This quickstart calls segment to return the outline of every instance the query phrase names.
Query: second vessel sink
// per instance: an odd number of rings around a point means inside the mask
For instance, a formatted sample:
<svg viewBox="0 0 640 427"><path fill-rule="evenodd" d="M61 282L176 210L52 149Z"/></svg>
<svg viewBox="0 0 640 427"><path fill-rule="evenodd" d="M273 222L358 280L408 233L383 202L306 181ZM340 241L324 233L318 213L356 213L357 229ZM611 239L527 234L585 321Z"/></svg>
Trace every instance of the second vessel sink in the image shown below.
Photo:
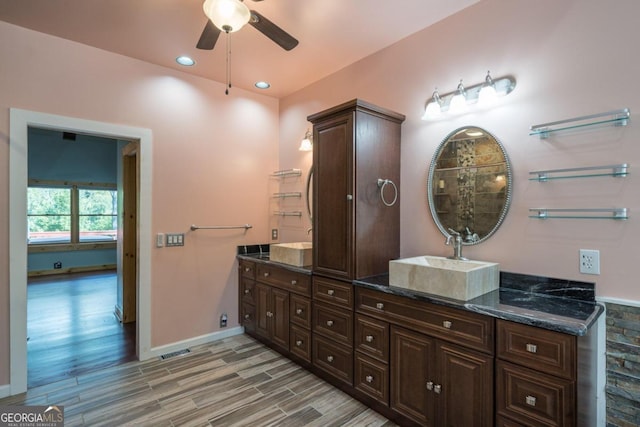
<svg viewBox="0 0 640 427"><path fill-rule="evenodd" d="M312 242L296 242L292 243L270 244L270 260L273 261L300 267L304 266L308 266L312 264Z"/></svg>
<svg viewBox="0 0 640 427"><path fill-rule="evenodd" d="M433 294L459 300L469 300L499 288L499 264L495 263L468 260L466 261L449 259L444 257L430 256L421 256L390 261L389 266L389 285Z"/></svg>

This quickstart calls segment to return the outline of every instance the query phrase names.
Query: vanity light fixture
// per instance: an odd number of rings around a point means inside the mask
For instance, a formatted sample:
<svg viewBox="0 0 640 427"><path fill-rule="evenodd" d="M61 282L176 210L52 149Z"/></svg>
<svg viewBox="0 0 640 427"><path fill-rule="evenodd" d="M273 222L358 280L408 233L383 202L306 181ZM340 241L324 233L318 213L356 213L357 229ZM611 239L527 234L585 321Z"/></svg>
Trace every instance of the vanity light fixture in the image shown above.
<svg viewBox="0 0 640 427"><path fill-rule="evenodd" d="M510 76L505 76L493 79L488 71L483 82L470 86L464 87L461 79L455 91L442 94L436 89L433 93L426 106L422 120L434 120L444 116L442 113L446 113L451 115L464 113L472 105L477 104L478 106L485 107L494 103L496 99L506 95L513 91L516 85L516 81L514 77Z"/></svg>
<svg viewBox="0 0 640 427"><path fill-rule="evenodd" d="M427 105L423 118L424 120L438 118L442 112L442 101L439 95L437 87L436 87L432 95L432 99Z"/></svg>
<svg viewBox="0 0 640 427"><path fill-rule="evenodd" d="M301 142L299 149L299 151L312 151L313 147L312 140L312 135L309 129L307 129L304 138Z"/></svg>
<svg viewBox="0 0 640 427"><path fill-rule="evenodd" d="M457 87L455 95L451 99L449 107L449 112L452 114L459 114L465 112L467 109L467 95L461 79Z"/></svg>

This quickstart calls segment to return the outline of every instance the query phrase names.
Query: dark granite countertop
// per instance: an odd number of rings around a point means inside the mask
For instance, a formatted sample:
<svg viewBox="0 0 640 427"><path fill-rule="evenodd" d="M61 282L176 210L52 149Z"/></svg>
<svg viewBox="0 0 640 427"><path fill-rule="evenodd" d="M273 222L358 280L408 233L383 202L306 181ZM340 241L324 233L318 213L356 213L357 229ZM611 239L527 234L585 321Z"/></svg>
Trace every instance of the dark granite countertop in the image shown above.
<svg viewBox="0 0 640 427"><path fill-rule="evenodd" d="M521 275L512 273L501 273L501 285L499 289L467 301L456 300L389 285L389 278L388 274L363 279L354 281L354 285L413 299L460 309L464 309L497 318L578 336L583 336L604 311L604 307L595 300L582 286L578 297L557 296L549 295L548 289L552 287L551 293L558 293L558 282L566 282L566 289L576 289L581 282L560 281L541 277L537 282L539 288L533 290L523 290L523 286L512 286L518 283L525 282L536 276ZM548 282L552 280L552 285L541 290L539 286L541 282Z"/></svg>
<svg viewBox="0 0 640 427"><path fill-rule="evenodd" d="M275 265L286 269L292 271L304 274L312 275L312 266L307 266L299 267L288 264L278 263L280 262L271 261L269 257L269 253L268 253L248 254L238 254L237 257L239 259L243 259L260 263Z"/></svg>
<svg viewBox="0 0 640 427"><path fill-rule="evenodd" d="M493 317L582 337L604 311L604 307L595 301L595 287L593 283L580 282L505 272L501 272L500 285L499 289L467 301L456 300L389 285L389 275L385 274L354 281L354 285L404 297L459 309L464 309ZM260 253L243 253L239 246L237 258L262 263L272 264L303 274L312 274L312 266L299 267L270 261L267 244Z"/></svg>

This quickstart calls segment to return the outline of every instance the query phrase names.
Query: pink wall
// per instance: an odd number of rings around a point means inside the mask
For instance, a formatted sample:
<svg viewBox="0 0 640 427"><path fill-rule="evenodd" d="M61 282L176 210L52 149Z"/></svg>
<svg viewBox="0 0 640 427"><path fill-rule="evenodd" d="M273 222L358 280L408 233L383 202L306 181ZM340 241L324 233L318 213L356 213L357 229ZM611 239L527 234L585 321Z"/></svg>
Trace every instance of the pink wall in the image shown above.
<svg viewBox="0 0 640 427"><path fill-rule="evenodd" d="M429 212L426 193L427 170L436 148L450 131L466 124L485 127L503 142L512 162L515 182L512 205L504 224L487 242L463 250L469 258L500 262L501 270L596 282L598 295L640 301L640 290L631 274L631 268L639 263L638 250L640 200L638 196L640 155L640 127L635 120L640 107L640 60L636 54L640 31L637 25L640 3L635 0L604 2L600 0L485 0L443 21L365 59L282 100L280 107L280 167L307 167L312 161L298 152L297 147L307 125L306 116L344 101L358 97L405 114L407 118L403 126L401 204L401 256L406 257L423 254L448 255L451 250L434 224ZM436 122L425 122L420 119L427 99L437 85L442 92L453 91L461 78L469 85L482 82L488 69L494 77L510 74L517 78L517 87L498 107ZM595 129L560 134L545 141L528 135L530 125L623 108L631 108L632 118L628 127ZM630 175L625 179L601 178L556 181L543 184L529 181L529 171L547 169L614 164L625 162L631 164ZM528 218L530 207L628 207L632 218L627 221L599 220L537 220ZM580 248L601 250L601 276L583 275L578 271L578 252ZM303 237L295 233L291 239Z"/></svg>
<svg viewBox="0 0 640 427"><path fill-rule="evenodd" d="M182 248L153 249L151 294L152 346L159 346L217 331L219 314L228 312L231 327L237 325L237 283L234 254L236 245L268 241L269 233L268 195L269 175L277 167L278 119L278 100L235 89L227 97L221 84L35 32L0 22L0 55L4 58L0 80L0 226L4 236L8 236L9 188L8 176L9 111L10 107L151 129L153 134L152 232L186 232L186 245ZM9 383L9 246L0 243L0 385ZM227 225L250 223L255 227L245 234L234 231L188 231L192 223L202 225Z"/></svg>

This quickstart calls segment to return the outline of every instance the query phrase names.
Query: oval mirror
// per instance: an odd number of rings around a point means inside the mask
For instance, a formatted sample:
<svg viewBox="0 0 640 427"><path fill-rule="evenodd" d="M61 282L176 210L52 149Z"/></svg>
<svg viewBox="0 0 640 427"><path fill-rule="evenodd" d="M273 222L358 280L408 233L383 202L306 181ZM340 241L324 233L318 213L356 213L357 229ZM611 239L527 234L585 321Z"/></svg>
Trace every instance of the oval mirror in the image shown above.
<svg viewBox="0 0 640 427"><path fill-rule="evenodd" d="M451 235L453 230L462 236L464 245L471 245L479 243L491 236L499 227L507 213L511 199L512 187L512 174L510 164L505 149L495 136L480 127L462 127L448 134L439 146L431 162L428 177L428 200L432 216L440 231L447 237Z"/></svg>

